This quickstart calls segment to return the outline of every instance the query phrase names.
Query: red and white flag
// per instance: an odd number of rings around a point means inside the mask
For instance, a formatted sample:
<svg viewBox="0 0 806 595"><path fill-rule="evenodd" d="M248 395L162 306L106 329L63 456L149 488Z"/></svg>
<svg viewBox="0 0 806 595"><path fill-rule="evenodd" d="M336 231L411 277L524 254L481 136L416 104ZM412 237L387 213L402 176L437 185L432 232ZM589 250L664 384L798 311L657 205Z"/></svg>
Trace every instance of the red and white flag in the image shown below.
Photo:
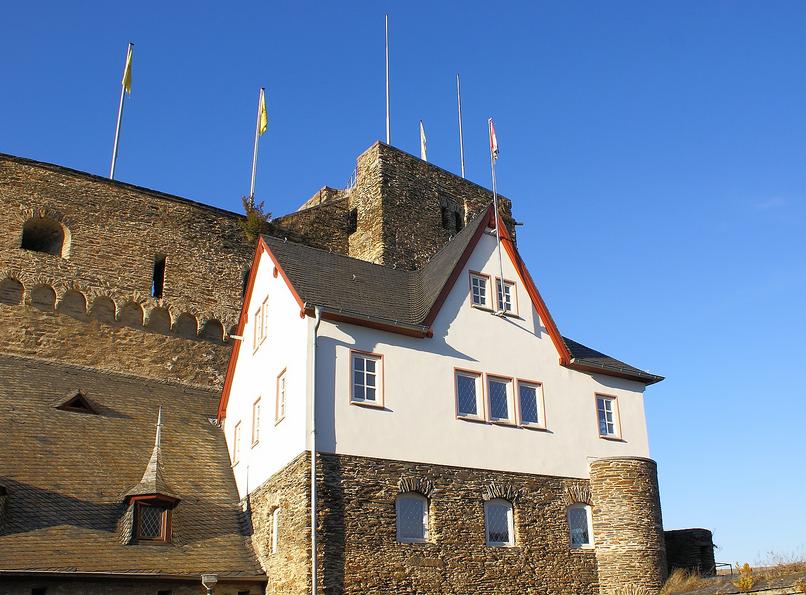
<svg viewBox="0 0 806 595"><path fill-rule="evenodd" d="M493 120L494 119L490 118L488 120L489 135L490 149L491 155L494 160L497 160L499 156L499 149L496 135Z"/></svg>

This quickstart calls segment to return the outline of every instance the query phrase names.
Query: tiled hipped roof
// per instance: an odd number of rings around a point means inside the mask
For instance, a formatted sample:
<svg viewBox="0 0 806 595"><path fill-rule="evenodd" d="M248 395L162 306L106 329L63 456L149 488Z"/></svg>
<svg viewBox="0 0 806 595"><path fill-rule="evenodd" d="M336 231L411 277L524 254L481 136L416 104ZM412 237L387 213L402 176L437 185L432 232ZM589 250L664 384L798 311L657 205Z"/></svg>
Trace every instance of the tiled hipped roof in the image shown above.
<svg viewBox="0 0 806 595"><path fill-rule="evenodd" d="M490 218L490 209L481 212L471 221L436 254L425 267L414 271L395 269L270 236L263 236L263 239L302 301L307 305L318 305L332 311L377 322L405 326L426 334L441 293L468 248L472 248ZM563 336L563 341L571 356L570 366L581 370L619 376L650 384L660 381L662 377L643 371Z"/></svg>
<svg viewBox="0 0 806 595"><path fill-rule="evenodd" d="M207 420L214 415L218 393L119 374L16 356L0 355L0 422L6 455L0 462L0 483L8 492L5 520L0 528L0 575L4 571L44 571L163 574L174 576L214 572L223 577L255 577L263 574L254 556L240 508L223 433ZM163 409L160 462L172 491L181 501L173 511L173 543L166 545L124 545L120 539L122 523L127 510L126 493L140 483L154 447L155 423L160 405ZM97 415L54 408L54 399L72 387L80 387L97 408Z"/></svg>

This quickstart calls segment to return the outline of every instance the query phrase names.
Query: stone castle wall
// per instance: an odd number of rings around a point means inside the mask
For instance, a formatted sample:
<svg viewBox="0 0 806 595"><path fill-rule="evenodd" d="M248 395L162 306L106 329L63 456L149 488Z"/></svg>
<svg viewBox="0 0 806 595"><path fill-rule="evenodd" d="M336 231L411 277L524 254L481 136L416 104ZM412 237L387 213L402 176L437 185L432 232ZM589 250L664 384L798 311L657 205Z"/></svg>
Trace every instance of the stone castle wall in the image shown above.
<svg viewBox="0 0 806 595"><path fill-rule="evenodd" d="M236 323L240 309L244 274L255 248L243 239L238 215L190 201L71 170L7 156L0 156L0 279L13 278L22 281L26 288L38 285L52 286L58 299L71 288L80 291L90 303L99 297L112 299L119 311L128 303L138 305L146 316L155 309L167 311L172 324L185 314L196 319L200 329L208 321L216 321L227 330ZM67 231L65 257L21 249L22 230L26 221L42 216L60 223ZM159 299L151 296L155 255L167 256L163 295Z"/></svg>
<svg viewBox="0 0 806 595"><path fill-rule="evenodd" d="M300 455L291 463L247 496L246 505L251 513L253 547L268 577L267 594L280 594L303 593L310 591L310 457L307 452ZM279 508L277 551L272 553L272 514Z"/></svg>
<svg viewBox="0 0 806 595"><path fill-rule="evenodd" d="M277 218L276 223L305 237L305 241L311 245L383 265L409 269L420 268L455 235L466 222L492 202L492 194L489 190L379 141L358 157L355 184L350 190L324 188L303 204L299 211ZM500 196L500 212L514 238L514 221L511 215L511 202Z"/></svg>
<svg viewBox="0 0 806 595"><path fill-rule="evenodd" d="M523 593L530 592L588 594L598 592L596 559L593 549L571 549L566 516L567 506L588 494L587 482L582 480L461 468L320 453L318 463L320 588L326 593ZM429 494L429 543L397 544L395 502L402 485L417 486ZM514 502L515 545L511 547L492 547L485 545L484 502L490 493L511 498Z"/></svg>
<svg viewBox="0 0 806 595"><path fill-rule="evenodd" d="M659 592L666 578L667 566L657 475L657 464L649 459L617 457L593 460L590 467L590 485L593 502L593 525L601 591L602 595L615 595L626 592L654 594Z"/></svg>

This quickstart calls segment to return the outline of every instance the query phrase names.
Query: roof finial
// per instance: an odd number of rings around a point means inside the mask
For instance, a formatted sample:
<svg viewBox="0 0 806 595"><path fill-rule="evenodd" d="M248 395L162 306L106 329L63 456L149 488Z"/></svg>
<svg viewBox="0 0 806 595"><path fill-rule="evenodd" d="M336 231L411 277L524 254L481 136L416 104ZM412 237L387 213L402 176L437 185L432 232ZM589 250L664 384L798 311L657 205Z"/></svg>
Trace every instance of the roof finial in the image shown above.
<svg viewBox="0 0 806 595"><path fill-rule="evenodd" d="M158 417L156 428L155 447L159 449L161 442L161 433L163 424L162 419L162 406L159 406Z"/></svg>

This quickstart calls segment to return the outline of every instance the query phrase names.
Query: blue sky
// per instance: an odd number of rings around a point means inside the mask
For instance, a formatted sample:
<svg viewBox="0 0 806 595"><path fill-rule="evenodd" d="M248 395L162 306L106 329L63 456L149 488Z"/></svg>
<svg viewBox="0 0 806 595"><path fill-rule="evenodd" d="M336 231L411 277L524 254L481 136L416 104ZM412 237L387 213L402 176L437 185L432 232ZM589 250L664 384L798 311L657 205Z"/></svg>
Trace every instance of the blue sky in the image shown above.
<svg viewBox="0 0 806 595"><path fill-rule="evenodd" d="M390 12L392 52L392 144L417 154L419 119L425 121L431 162L459 172L454 76L462 73L467 177L489 186L485 117L494 115L500 144L499 190L513 200L515 217L524 223L518 244L562 333L668 378L646 392L652 456L658 460L665 528L701 526L713 529L720 562L758 561L769 551L806 556L802 430L806 416L806 314L806 3L799 1L643 1L559 2L375 2L221 3L14 3L4 8L0 32L0 151L103 174L108 170L126 42L135 41L134 93L127 104L117 178L234 210L248 190L257 90L268 87L270 125L261 145L256 193L276 216L292 210L323 185L344 187L358 154L384 135L383 14Z"/></svg>

